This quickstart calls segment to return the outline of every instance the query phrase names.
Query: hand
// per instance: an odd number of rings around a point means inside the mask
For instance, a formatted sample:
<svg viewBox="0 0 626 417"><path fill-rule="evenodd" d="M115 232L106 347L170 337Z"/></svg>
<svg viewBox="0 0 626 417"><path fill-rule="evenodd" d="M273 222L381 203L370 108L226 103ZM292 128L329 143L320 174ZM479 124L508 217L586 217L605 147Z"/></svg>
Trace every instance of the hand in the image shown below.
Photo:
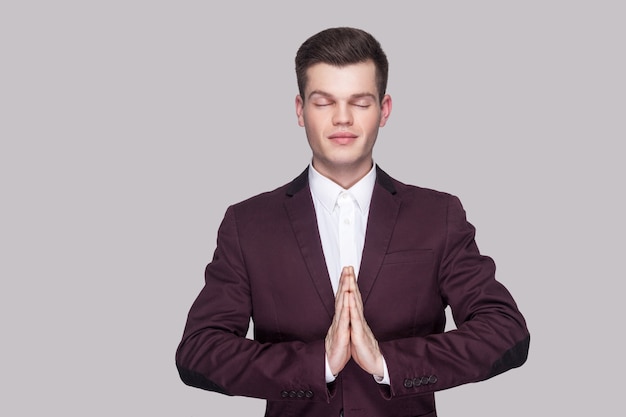
<svg viewBox="0 0 626 417"><path fill-rule="evenodd" d="M359 366L372 375L383 376L383 362L381 353L376 339L364 318L362 298L356 280L353 267L343 267L335 302L335 314L325 340L326 353L331 371L335 376L343 369L351 356Z"/></svg>
<svg viewBox="0 0 626 417"><path fill-rule="evenodd" d="M333 375L337 375L345 366L351 357L350 336L350 325L349 294L346 290L342 272L335 302L335 312L332 323L328 331L325 341L326 356L329 364L330 369Z"/></svg>
<svg viewBox="0 0 626 417"><path fill-rule="evenodd" d="M342 281L345 280L344 286L348 295L350 318L350 350L352 357L361 368L372 375L383 376L383 358L377 341L365 319L362 298L357 284L353 267L347 267L342 273Z"/></svg>

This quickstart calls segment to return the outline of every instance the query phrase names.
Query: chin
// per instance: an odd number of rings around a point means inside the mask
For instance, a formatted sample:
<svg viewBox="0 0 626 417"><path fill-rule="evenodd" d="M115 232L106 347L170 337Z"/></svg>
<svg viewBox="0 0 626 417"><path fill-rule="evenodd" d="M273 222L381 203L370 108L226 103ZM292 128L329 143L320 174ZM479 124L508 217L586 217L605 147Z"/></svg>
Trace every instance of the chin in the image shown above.
<svg viewBox="0 0 626 417"><path fill-rule="evenodd" d="M367 161L363 159L339 159L331 161L332 165L340 169L357 169L362 166L371 162Z"/></svg>

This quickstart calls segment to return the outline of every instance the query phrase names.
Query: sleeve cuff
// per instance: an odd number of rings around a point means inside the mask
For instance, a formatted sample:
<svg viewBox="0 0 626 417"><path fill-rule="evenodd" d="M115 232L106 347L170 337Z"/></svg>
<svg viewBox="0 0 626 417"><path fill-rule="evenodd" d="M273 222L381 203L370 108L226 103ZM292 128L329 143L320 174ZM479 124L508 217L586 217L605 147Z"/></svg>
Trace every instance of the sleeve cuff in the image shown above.
<svg viewBox="0 0 626 417"><path fill-rule="evenodd" d="M325 354L325 380L327 384L330 383L334 382L336 378L336 376L332 374L332 372L330 368L327 356Z"/></svg>
<svg viewBox="0 0 626 417"><path fill-rule="evenodd" d="M385 357L382 357L383 365L383 377L374 375L375 376L373 376L376 382L380 384L390 385L390 379L386 362L384 358Z"/></svg>

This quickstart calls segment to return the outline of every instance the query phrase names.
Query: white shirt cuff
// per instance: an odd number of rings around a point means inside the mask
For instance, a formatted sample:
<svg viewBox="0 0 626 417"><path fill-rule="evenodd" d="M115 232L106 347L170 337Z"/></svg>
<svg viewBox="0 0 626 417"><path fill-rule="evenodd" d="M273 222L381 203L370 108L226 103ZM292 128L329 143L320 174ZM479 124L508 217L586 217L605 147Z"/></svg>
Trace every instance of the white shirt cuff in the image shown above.
<svg viewBox="0 0 626 417"><path fill-rule="evenodd" d="M377 383L382 384L390 385L390 378L388 372L388 368L385 360L383 356L383 374L382 378L378 376L373 376ZM331 383L335 381L336 377L337 376L333 375L329 365L327 356L325 355L325 383Z"/></svg>
<svg viewBox="0 0 626 417"><path fill-rule="evenodd" d="M325 356L325 380L327 384L335 381L336 378L337 377L333 375L329 365L328 359L326 355Z"/></svg>
<svg viewBox="0 0 626 417"><path fill-rule="evenodd" d="M390 385L390 377L389 377L387 365L385 360L383 356L382 358L383 362L383 374L382 378L378 376L373 376L376 382L380 384L383 384Z"/></svg>

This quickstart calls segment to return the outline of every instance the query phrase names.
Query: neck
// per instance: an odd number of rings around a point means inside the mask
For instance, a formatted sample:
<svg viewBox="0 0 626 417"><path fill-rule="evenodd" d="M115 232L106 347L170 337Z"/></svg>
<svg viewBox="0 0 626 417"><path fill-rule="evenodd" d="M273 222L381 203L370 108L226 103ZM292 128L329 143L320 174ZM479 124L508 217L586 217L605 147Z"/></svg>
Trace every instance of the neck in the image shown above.
<svg viewBox="0 0 626 417"><path fill-rule="evenodd" d="M359 166L354 166L336 167L332 169L327 169L324 165L318 164L313 159L313 167L322 175L326 177L345 189L349 189L369 173L373 165L373 161L371 159L368 164L363 164Z"/></svg>

